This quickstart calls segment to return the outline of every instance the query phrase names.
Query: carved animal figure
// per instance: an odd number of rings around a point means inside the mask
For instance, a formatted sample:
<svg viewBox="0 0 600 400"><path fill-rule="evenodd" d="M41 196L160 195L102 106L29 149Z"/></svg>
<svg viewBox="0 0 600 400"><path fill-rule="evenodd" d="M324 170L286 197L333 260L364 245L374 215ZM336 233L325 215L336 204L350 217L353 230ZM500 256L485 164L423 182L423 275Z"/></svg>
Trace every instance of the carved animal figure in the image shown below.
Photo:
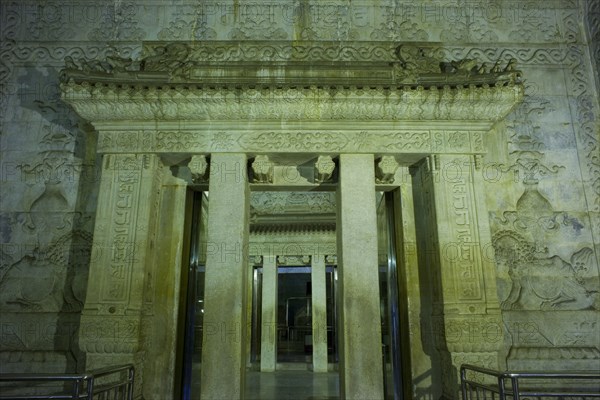
<svg viewBox="0 0 600 400"><path fill-rule="evenodd" d="M71 56L67 56L64 58L66 70L67 69L79 70L80 68L79 66L74 60Z"/></svg>
<svg viewBox="0 0 600 400"><path fill-rule="evenodd" d="M465 60L453 61L450 63L454 70L458 72L470 72L477 67L477 61L472 59L463 59Z"/></svg>
<svg viewBox="0 0 600 400"><path fill-rule="evenodd" d="M189 54L189 49L185 44L177 43L171 43L167 45L158 47L154 50L154 54L146 57L141 62L141 69L145 71L159 71L172 72L178 69L185 64L185 62Z"/></svg>
<svg viewBox="0 0 600 400"><path fill-rule="evenodd" d="M505 232L495 238L496 259L500 267L508 268L508 273L512 283L508 297L501 303L502 309L534 309L579 310L599 307L598 300L599 289L597 283L598 277L591 272L590 267L593 262L593 249L586 247L576 252L571 256L570 263L565 261L559 256L544 257L536 253L535 246L513 232Z"/></svg>
<svg viewBox="0 0 600 400"><path fill-rule="evenodd" d="M113 71L117 71L120 72L125 71L131 69L133 62L132 58L127 58L115 56L108 56L107 59L108 64L111 66Z"/></svg>

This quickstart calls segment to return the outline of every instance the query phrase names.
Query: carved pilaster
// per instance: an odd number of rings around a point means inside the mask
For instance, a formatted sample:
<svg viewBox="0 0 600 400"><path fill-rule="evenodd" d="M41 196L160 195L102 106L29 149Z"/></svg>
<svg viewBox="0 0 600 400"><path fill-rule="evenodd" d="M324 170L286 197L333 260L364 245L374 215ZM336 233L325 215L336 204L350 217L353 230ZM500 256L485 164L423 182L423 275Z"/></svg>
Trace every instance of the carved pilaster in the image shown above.
<svg viewBox="0 0 600 400"><path fill-rule="evenodd" d="M89 276L89 283L85 305L82 313L79 343L82 350L86 352L87 370L121 362L137 362L141 344L141 321L144 305L144 290L148 286L153 263L151 253L154 243L156 212L161 176L160 161L156 155L140 154L128 154L116 155L104 155Z"/></svg>
<svg viewBox="0 0 600 400"><path fill-rule="evenodd" d="M498 368L500 363L498 353L502 345L502 327L496 290L489 290L496 287L493 261L485 251L491 241L481 177L477 172L477 160L471 155L458 156L439 155L424 163L419 174L424 205L429 211L425 213L428 234L433 242L430 249L424 249L432 266L433 294L433 329L435 345L441 356L441 368L444 397L455 398L458 390L458 372L461 362L472 362L492 368Z"/></svg>

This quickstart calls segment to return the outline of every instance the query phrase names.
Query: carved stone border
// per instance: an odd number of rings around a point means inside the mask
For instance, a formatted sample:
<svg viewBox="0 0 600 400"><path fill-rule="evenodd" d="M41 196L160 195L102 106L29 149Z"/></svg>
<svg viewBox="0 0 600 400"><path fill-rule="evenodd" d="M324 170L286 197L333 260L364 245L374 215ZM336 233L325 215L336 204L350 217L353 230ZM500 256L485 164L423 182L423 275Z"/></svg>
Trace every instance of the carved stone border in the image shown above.
<svg viewBox="0 0 600 400"><path fill-rule="evenodd" d="M98 143L98 153L175 153L244 152L256 153L285 151L289 153L324 152L365 152L379 154L391 153L420 154L442 153L459 154L480 154L485 152L484 139L486 133L484 129L471 131L463 129L407 129L385 130L317 129L280 129L230 130L212 129L208 127L204 130L171 130L101 131Z"/></svg>

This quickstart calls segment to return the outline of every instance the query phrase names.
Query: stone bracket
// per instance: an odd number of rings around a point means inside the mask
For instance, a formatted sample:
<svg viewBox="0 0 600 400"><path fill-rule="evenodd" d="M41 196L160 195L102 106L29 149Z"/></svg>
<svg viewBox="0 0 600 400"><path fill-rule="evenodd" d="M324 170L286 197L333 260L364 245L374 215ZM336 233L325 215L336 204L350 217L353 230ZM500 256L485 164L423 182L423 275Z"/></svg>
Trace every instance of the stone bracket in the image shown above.
<svg viewBox="0 0 600 400"><path fill-rule="evenodd" d="M376 173L376 183L383 184L390 184L394 183L395 174L398 169L400 165L396 160L394 156L384 156L376 162L375 175Z"/></svg>
<svg viewBox="0 0 600 400"><path fill-rule="evenodd" d="M192 181L195 183L202 183L207 182L208 163L206 159L206 156L202 155L193 155L188 165L192 176Z"/></svg>
<svg viewBox="0 0 600 400"><path fill-rule="evenodd" d="M316 183L320 183L331 182L333 174L335 170L335 163L330 155L320 155L315 164L315 168L314 177Z"/></svg>
<svg viewBox="0 0 600 400"><path fill-rule="evenodd" d="M267 155L257 155L251 164L251 175L250 173L252 183L273 183L274 168L274 164Z"/></svg>

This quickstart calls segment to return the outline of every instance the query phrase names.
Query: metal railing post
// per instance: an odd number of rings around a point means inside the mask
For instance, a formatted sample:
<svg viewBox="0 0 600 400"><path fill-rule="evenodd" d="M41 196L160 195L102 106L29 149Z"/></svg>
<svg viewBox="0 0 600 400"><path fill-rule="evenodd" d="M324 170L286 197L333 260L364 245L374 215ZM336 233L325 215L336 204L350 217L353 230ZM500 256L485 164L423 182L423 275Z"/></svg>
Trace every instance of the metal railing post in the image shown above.
<svg viewBox="0 0 600 400"><path fill-rule="evenodd" d="M89 400L95 399L105 399L110 395L116 400L133 400L135 370L132 364L115 367L110 367L86 374L0 374L0 382L15 384L9 387L19 393L8 394L6 391L0 394L0 400L5 399L85 399ZM27 389L34 389L38 392L45 387L36 387L36 384L54 384L54 388L45 386L46 393L27 393ZM98 385L97 378L112 376L111 381L102 385ZM64 387L67 383L72 384L70 388Z"/></svg>
<svg viewBox="0 0 600 400"><path fill-rule="evenodd" d="M600 373L580 372L567 371L563 372L501 372L466 364L461 366L460 375L463 400L473 400L473 388L476 392L476 398L480 399L480 392L486 400L491 393L492 400L497 393L500 400L508 400L509 396L513 400L518 400L522 398L533 399L562 399L566 400L574 398L581 399L600 398ZM468 370L489 377L495 377L497 382L495 385L478 382L468 377ZM510 378L511 387L507 389L507 382Z"/></svg>
<svg viewBox="0 0 600 400"><path fill-rule="evenodd" d="M461 366L460 371L461 382L462 398L463 400L467 400L467 395L466 391L467 387L466 380L466 370L464 366Z"/></svg>

